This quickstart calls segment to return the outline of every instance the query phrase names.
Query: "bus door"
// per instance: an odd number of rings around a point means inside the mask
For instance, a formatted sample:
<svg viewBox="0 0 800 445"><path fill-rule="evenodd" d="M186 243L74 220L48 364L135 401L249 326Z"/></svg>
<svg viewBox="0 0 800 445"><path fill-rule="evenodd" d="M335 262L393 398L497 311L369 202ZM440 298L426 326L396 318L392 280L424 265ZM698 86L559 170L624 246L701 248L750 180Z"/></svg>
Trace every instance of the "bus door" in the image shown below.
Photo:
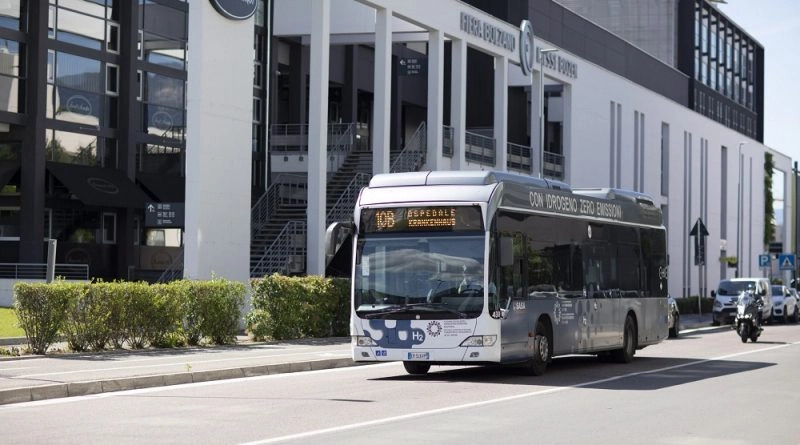
<svg viewBox="0 0 800 445"><path fill-rule="evenodd" d="M531 356L528 349L529 333L532 329L532 309L527 295L524 291L527 280L527 258L525 254L524 237L520 234L501 234L496 241L496 255L492 256L495 267L493 280L496 284L496 289L499 300L499 305L502 310L501 327L502 361L516 361L525 360Z"/></svg>
<svg viewBox="0 0 800 445"><path fill-rule="evenodd" d="M583 247L584 275L584 282L588 300L589 322L589 339L590 347L604 347L616 344L620 329L615 325L615 313L619 304L619 290L614 286L613 279L616 273L616 265L611 246L602 241L590 241Z"/></svg>

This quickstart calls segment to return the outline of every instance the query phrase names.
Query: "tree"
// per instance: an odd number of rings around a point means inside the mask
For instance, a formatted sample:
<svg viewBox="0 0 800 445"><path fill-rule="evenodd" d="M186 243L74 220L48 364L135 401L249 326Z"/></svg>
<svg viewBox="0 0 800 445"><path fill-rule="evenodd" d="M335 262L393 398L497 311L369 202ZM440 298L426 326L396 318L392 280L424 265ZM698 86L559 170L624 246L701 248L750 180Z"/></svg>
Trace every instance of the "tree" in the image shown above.
<svg viewBox="0 0 800 445"><path fill-rule="evenodd" d="M764 214L764 245L767 246L773 241L776 233L776 225L773 201L774 200L772 187L773 181L773 174L775 166L772 154L770 153L765 153L765 157L764 168L765 172L764 177L765 201Z"/></svg>

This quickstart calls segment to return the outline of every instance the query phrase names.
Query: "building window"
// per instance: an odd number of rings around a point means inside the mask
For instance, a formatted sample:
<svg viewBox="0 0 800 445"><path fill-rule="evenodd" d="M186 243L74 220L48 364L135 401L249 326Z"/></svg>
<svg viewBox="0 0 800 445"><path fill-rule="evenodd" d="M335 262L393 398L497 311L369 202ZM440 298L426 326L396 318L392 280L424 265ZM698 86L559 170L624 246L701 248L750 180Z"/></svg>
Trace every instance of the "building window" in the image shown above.
<svg viewBox="0 0 800 445"><path fill-rule="evenodd" d="M103 244L116 244L116 213L103 213L102 218L103 222L102 227L102 240Z"/></svg>
<svg viewBox="0 0 800 445"><path fill-rule="evenodd" d="M262 123L262 102L261 98L255 97L253 99L253 123Z"/></svg>
<svg viewBox="0 0 800 445"><path fill-rule="evenodd" d="M117 96L119 93L119 67L116 65L108 63L110 64L106 64L106 93L110 95Z"/></svg>
<svg viewBox="0 0 800 445"><path fill-rule="evenodd" d="M49 161L94 166L98 165L98 157L97 136L92 135L53 130L49 128L46 132L46 159Z"/></svg>
<svg viewBox="0 0 800 445"><path fill-rule="evenodd" d="M114 53L119 53L119 24L115 23L107 23L106 46L106 51Z"/></svg>
<svg viewBox="0 0 800 445"><path fill-rule="evenodd" d="M21 5L22 0L7 0L0 3L0 27L11 29L18 31L25 31L25 22L26 22Z"/></svg>
<svg viewBox="0 0 800 445"><path fill-rule="evenodd" d="M105 90L102 85L105 77L101 61L78 56L63 52L55 52L55 73L54 86L48 86L48 95L47 102L48 110L46 117L96 127L100 126L103 114L104 94Z"/></svg>
<svg viewBox="0 0 800 445"><path fill-rule="evenodd" d="M185 162L184 149L180 147L151 144L139 144L137 150L137 161L138 171L148 173L168 174L178 176L184 176L184 168Z"/></svg>
<svg viewBox="0 0 800 445"><path fill-rule="evenodd" d="M24 45L16 41L5 39L0 39L0 93L0 111L17 112L21 112L20 105L23 101L23 90L20 79L20 67L25 65L24 54Z"/></svg>
<svg viewBox="0 0 800 445"><path fill-rule="evenodd" d="M185 98L184 94L185 80L171 77L151 72L147 72L144 77L145 84L144 89L144 130L149 134L182 141L185 135L185 126L184 121L185 111Z"/></svg>

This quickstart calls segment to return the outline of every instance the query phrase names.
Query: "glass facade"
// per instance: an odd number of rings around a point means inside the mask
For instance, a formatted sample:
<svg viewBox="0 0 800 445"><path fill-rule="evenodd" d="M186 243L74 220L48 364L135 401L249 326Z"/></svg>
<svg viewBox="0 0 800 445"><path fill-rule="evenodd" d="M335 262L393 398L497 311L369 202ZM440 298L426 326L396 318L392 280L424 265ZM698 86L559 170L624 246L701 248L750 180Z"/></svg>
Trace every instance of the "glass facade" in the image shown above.
<svg viewBox="0 0 800 445"><path fill-rule="evenodd" d="M755 120L758 112L753 96L758 80L754 74L756 70L754 66L758 44L705 0L694 0L694 79L708 89L699 88L695 90L695 109L707 116L725 125L751 137L757 138Z"/></svg>

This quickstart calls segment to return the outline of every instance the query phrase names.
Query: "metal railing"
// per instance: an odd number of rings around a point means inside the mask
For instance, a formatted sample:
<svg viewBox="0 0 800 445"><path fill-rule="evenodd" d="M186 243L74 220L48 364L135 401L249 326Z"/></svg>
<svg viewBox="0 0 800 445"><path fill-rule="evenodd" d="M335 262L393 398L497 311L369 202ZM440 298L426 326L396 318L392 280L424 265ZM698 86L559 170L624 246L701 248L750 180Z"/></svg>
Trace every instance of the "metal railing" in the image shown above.
<svg viewBox="0 0 800 445"><path fill-rule="evenodd" d="M447 125L443 125L442 146L443 156L452 158L454 153L454 128Z"/></svg>
<svg viewBox="0 0 800 445"><path fill-rule="evenodd" d="M46 280L47 272L47 263L0 263L0 279L27 279ZM89 275L89 264L55 264L55 276L68 280L79 280L88 281Z"/></svg>
<svg viewBox="0 0 800 445"><path fill-rule="evenodd" d="M251 237L258 233L269 221L269 217L275 214L281 203L302 203L307 202L307 180L306 176L293 174L282 174L277 177L265 192L251 209Z"/></svg>
<svg viewBox="0 0 800 445"><path fill-rule="evenodd" d="M357 200L361 189L369 184L370 175L365 173L357 173L353 178L335 203L328 212L326 218L326 227L334 222L351 220L355 206Z"/></svg>
<svg viewBox="0 0 800 445"><path fill-rule="evenodd" d="M470 131L465 131L465 159L469 162L476 162L481 164L494 166L496 157L496 142L494 138L490 137Z"/></svg>
<svg viewBox="0 0 800 445"><path fill-rule="evenodd" d="M266 248L256 265L251 267L250 277L262 277L274 273L278 273L287 274L294 271L292 266L297 266L294 262L299 258L305 258L306 250L305 238L307 229L305 221L292 220L287 223L270 246Z"/></svg>
<svg viewBox="0 0 800 445"><path fill-rule="evenodd" d="M554 179L560 180L564 180L564 156L556 153L545 151L544 154L544 163L543 176Z"/></svg>
<svg viewBox="0 0 800 445"><path fill-rule="evenodd" d="M292 153L299 154L308 152L308 138L309 124L274 124L270 126L270 152L274 154L277 153ZM352 146L355 133L355 124L351 123L328 123L327 142L329 146L338 146L346 142L349 134L349 145Z"/></svg>
<svg viewBox="0 0 800 445"><path fill-rule="evenodd" d="M507 164L507 168L511 171L515 171L526 174L530 174L532 170L532 151L530 147L508 142L507 145L508 146L507 151L508 155Z"/></svg>
<svg viewBox="0 0 800 445"><path fill-rule="evenodd" d="M411 138L392 164L390 168L391 173L416 171L424 164L427 147L426 133L426 122L422 121Z"/></svg>
<svg viewBox="0 0 800 445"><path fill-rule="evenodd" d="M162 283L178 280L183 278L184 262L184 251L182 248L180 252L175 258L170 265L162 272L157 281L157 282Z"/></svg>

